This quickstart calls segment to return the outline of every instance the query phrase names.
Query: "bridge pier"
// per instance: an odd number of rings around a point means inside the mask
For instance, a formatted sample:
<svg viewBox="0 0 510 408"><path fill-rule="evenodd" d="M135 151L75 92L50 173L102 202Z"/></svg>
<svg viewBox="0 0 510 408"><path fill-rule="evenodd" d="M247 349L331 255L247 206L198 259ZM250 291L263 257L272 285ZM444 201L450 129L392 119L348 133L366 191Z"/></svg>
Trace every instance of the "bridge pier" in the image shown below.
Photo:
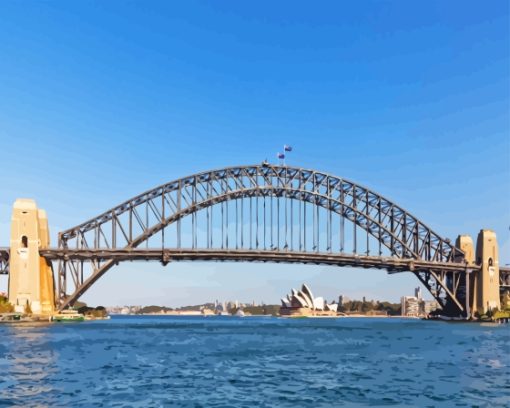
<svg viewBox="0 0 510 408"><path fill-rule="evenodd" d="M478 235L476 253L477 263L481 265L480 274L478 282L477 299L477 307L478 313L483 314L495 309L500 309L499 257L498 250L498 246L495 232L491 230L481 230Z"/></svg>
<svg viewBox="0 0 510 408"><path fill-rule="evenodd" d="M464 252L467 268L472 266L477 268L470 271L468 270L466 277L466 303L473 313L481 315L485 314L491 310L500 309L500 304L499 261L498 246L495 232L491 230L480 230L477 238L476 251L471 237L466 235L462 235L457 238L456 246Z"/></svg>
<svg viewBox="0 0 510 408"><path fill-rule="evenodd" d="M456 246L464 252L465 257L465 261L467 264L465 275L465 298L466 318L470 319L477 309L476 302L476 296L477 287L476 282L477 278L477 274L472 272L469 267L475 265L475 255L473 241L470 235L459 235L456 241Z"/></svg>
<svg viewBox="0 0 510 408"><path fill-rule="evenodd" d="M39 250L49 248L49 232L47 215L45 211L37 208L35 201L30 199L19 199L14 202L11 221L10 258L8 291L9 301L14 307L16 312L26 312L30 311L34 314L47 315L51 314L55 311L54 281L51 263L39 254Z"/></svg>

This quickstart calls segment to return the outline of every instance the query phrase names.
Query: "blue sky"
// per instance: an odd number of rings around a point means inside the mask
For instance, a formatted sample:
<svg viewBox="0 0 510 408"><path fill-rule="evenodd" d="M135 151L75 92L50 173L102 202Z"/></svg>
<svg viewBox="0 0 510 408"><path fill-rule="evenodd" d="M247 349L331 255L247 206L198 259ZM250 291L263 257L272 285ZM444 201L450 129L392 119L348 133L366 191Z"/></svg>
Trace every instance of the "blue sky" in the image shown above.
<svg viewBox="0 0 510 408"><path fill-rule="evenodd" d="M510 108L509 7L506 1L481 2L441 1L284 2L184 1L36 2L2 1L0 5L0 246L8 246L10 207L17 197L33 197L48 213L54 243L57 232L77 224L148 188L197 171L232 165L257 163L266 158L272 161L285 142L295 147L288 163L325 171L359 182L392 199L442 234L453 239L461 232L475 236L482 227L497 231L503 263L510 263ZM273 302L304 280L311 283L316 293L332 298L340 294L395 299L412 292L418 281L411 275L387 276L385 272L297 265L173 264L163 269L159 264L124 264L107 273L83 298L94 304L161 303L174 306L220 298Z"/></svg>

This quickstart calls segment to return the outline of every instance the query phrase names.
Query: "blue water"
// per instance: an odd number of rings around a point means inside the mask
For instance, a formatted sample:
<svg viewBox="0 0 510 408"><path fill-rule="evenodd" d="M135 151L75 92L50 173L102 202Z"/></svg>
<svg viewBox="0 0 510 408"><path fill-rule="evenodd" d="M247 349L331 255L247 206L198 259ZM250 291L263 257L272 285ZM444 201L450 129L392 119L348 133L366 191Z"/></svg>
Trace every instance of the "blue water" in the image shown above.
<svg viewBox="0 0 510 408"><path fill-rule="evenodd" d="M173 406L196 407L302 407L363 406L468 406L491 407L510 405L510 328L503 326L396 319L351 318L347 319L304 319L205 317L114 317L108 321L26 326L0 326L0 406L90 407L94 406L143 407Z"/></svg>

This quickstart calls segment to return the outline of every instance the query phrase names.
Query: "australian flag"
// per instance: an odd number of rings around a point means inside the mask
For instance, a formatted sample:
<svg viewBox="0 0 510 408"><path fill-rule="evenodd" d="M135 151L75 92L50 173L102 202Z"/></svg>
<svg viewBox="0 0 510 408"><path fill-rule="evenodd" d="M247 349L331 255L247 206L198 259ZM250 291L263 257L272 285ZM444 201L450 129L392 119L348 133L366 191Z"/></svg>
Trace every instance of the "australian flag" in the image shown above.
<svg viewBox="0 0 510 408"><path fill-rule="evenodd" d="M284 151L289 152L293 151L292 150L292 147L289 145L284 145Z"/></svg>
<svg viewBox="0 0 510 408"><path fill-rule="evenodd" d="M278 159L285 159L285 154L283 153L278 153L277 155Z"/></svg>

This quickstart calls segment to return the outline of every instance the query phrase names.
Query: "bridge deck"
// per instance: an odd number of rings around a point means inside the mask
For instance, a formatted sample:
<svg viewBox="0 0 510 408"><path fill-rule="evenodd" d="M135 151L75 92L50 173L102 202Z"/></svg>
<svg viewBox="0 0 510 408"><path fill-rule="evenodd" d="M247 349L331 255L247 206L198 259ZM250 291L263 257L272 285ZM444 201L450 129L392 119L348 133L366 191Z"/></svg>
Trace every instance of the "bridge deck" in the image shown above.
<svg viewBox="0 0 510 408"><path fill-rule="evenodd" d="M233 261L237 262L246 261L288 263L321 264L339 266L386 269L390 272L417 271L422 270L436 270L461 271L466 270L466 265L461 263L449 263L431 262L409 259L360 255L331 253L325 253L266 251L245 250L171 249L155 249L77 250L51 248L53 249L40 250L41 255L50 260L68 260L72 259L81 260L111 260L120 261L155 260L165 264L171 261ZM6 274L9 256L9 248L0 248L0 274ZM500 274L510 275L510 266L500 266ZM477 270L480 266L472 266L470 270Z"/></svg>
<svg viewBox="0 0 510 408"><path fill-rule="evenodd" d="M386 269L391 272L434 270L455 271L466 271L466 265L461 263L431 262L412 259L403 259L387 257L318 252L274 251L240 250L230 249L226 250L208 249L143 249L99 250L48 249L40 252L48 260L62 260L66 259L85 260L108 260L112 259L116 261L159 260L165 264L171 261L238 261L289 263L320 264L328 265Z"/></svg>

